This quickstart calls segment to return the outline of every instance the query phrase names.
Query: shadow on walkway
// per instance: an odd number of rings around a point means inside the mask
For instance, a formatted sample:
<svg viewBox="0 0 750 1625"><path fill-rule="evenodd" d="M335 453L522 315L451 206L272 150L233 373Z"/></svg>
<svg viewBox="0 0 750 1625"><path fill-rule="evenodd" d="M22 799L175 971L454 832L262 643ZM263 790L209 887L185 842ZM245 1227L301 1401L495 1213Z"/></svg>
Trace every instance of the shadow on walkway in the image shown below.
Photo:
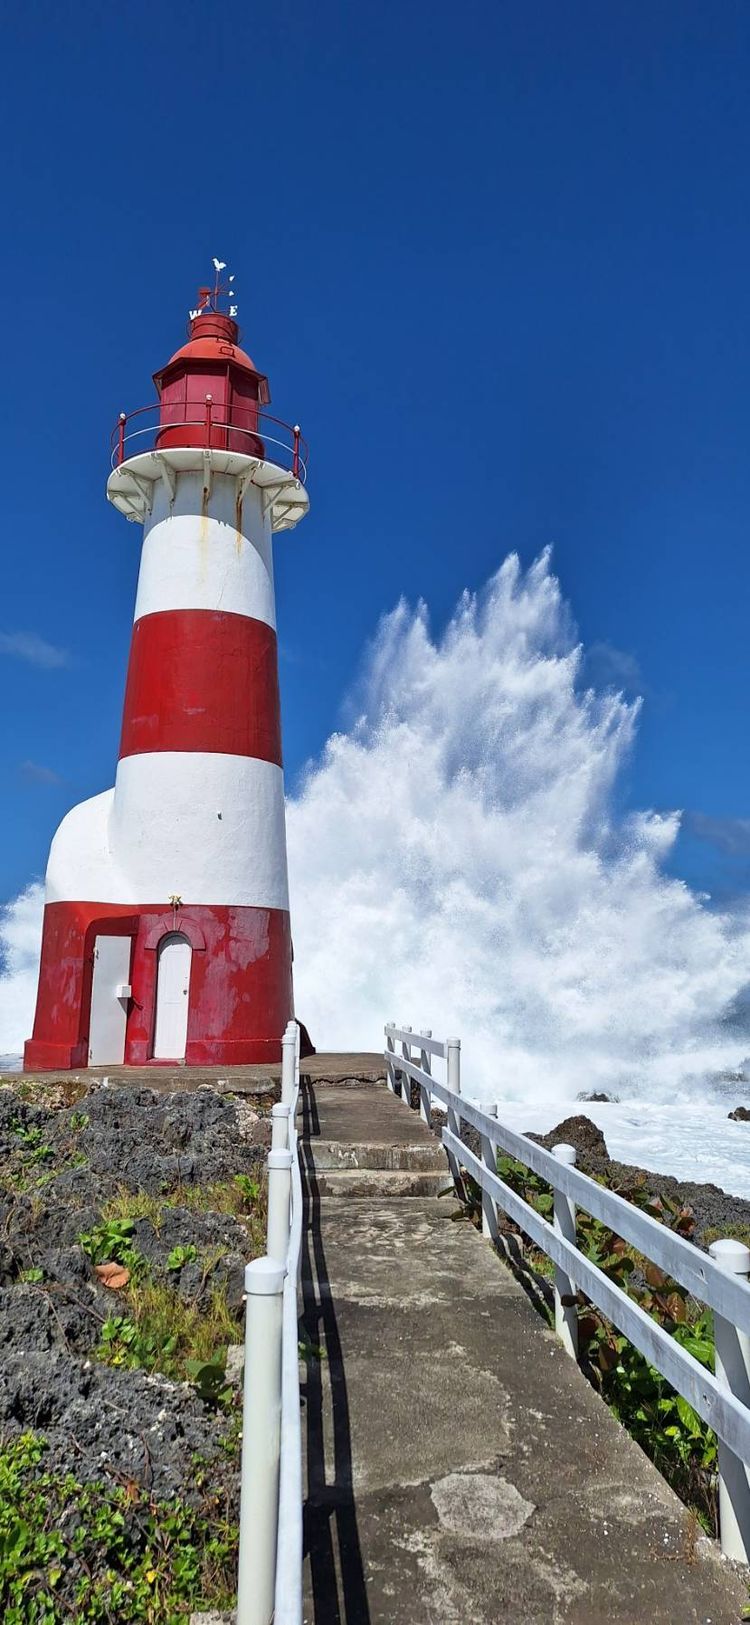
<svg viewBox="0 0 750 1625"><path fill-rule="evenodd" d="M303 1120L300 1138L305 1192L302 1274L304 1334L312 1350L323 1349L325 1363L311 1353L307 1357L305 1386L306 1418L307 1497L305 1507L304 1546L315 1625L369 1625L370 1619L354 1497L348 1393L334 1302L330 1290L320 1224L320 1197L310 1155L310 1144L320 1133L314 1094L309 1082L303 1079L301 1093ZM332 1464L332 1479L327 1476L326 1457Z"/></svg>

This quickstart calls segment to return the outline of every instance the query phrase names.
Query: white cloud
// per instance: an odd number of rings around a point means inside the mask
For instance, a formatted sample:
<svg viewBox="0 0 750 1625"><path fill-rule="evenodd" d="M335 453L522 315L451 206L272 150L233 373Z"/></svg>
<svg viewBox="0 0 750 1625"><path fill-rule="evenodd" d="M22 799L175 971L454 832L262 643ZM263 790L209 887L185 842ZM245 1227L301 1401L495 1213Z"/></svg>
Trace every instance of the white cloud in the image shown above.
<svg viewBox="0 0 750 1625"><path fill-rule="evenodd" d="M68 666L70 662L70 655L68 650L52 644L34 632L0 633L0 654L5 654L44 669L53 669Z"/></svg>
<svg viewBox="0 0 750 1625"><path fill-rule="evenodd" d="M38 764L29 759L22 763L20 769L21 776L29 782L50 785L58 785L63 783L62 777L54 770L42 764Z"/></svg>

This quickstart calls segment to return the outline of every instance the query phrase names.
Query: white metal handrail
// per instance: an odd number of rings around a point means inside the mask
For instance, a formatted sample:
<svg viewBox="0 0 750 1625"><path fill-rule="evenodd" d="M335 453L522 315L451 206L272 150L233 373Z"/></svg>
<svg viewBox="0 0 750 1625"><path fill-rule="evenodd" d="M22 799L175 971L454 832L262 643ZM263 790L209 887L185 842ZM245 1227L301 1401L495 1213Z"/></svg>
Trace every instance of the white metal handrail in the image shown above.
<svg viewBox="0 0 750 1625"><path fill-rule="evenodd" d="M297 1027L293 1091L289 1106L289 1148L293 1156L291 1175L290 1232L283 1302L279 1508L277 1543L274 1622L278 1625L302 1625L303 1486L299 1362L298 1297L301 1264L303 1197L296 1120L299 1096L299 1031Z"/></svg>
<svg viewBox="0 0 750 1625"><path fill-rule="evenodd" d="M266 1256L250 1263L245 1270L246 1307L237 1625L302 1625L302 1571L303 1549L302 1455L299 1372L298 1296L301 1266L303 1203L296 1123L299 1094L299 1028L291 1021L282 1040L281 1101L272 1109L272 1146L268 1156L268 1216Z"/></svg>
<svg viewBox="0 0 750 1625"><path fill-rule="evenodd" d="M555 1264L555 1324L568 1352L577 1355L577 1318L566 1300L578 1287L665 1377L719 1437L720 1536L725 1554L750 1562L750 1301L750 1250L733 1240L714 1242L708 1255L640 1209L576 1169L574 1148L560 1145L551 1153L498 1121L497 1116L461 1094L455 1040L446 1040L441 1049L450 1066L453 1052L453 1077L443 1084L426 1065L426 1037L410 1029L387 1024L385 1057L391 1089L402 1075L401 1098L411 1106L411 1081L419 1084L421 1101L436 1099L447 1108L448 1122L441 1136L456 1180L462 1167L482 1189L484 1234L497 1236L497 1207L502 1208ZM711 1373L584 1255L576 1245L575 1209L578 1205L601 1221L714 1311L716 1376ZM554 1224L550 1224L502 1180L497 1171L498 1147L544 1178L554 1190ZM461 1121L469 1124L481 1135L481 1157L469 1149L459 1134ZM411 1059L411 1047L420 1050L421 1065Z"/></svg>

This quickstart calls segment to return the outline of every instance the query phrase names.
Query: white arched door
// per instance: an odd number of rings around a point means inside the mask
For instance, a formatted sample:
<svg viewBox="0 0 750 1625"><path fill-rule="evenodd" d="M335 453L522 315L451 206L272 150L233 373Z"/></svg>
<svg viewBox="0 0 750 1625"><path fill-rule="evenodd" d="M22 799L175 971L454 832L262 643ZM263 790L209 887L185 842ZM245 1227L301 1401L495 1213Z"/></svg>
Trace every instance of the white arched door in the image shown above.
<svg viewBox="0 0 750 1625"><path fill-rule="evenodd" d="M192 950L190 942L181 933L168 933L159 944L158 955L153 1057L157 1059L184 1060L186 1047Z"/></svg>

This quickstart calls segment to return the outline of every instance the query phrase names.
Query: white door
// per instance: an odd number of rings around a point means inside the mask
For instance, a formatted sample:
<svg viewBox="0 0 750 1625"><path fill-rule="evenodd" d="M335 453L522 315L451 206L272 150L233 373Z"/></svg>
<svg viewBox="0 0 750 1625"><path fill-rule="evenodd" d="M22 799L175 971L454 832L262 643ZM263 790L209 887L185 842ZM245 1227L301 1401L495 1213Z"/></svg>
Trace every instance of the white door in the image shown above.
<svg viewBox="0 0 750 1625"><path fill-rule="evenodd" d="M123 992L129 982L132 939L128 936L102 935L95 938L89 1041L89 1064L95 1066L114 1064L119 1065L124 1063L128 992Z"/></svg>
<svg viewBox="0 0 750 1625"><path fill-rule="evenodd" d="M155 1059L184 1060L186 1046L192 949L188 940L179 933L170 933L162 939L158 952L156 1007L153 1053Z"/></svg>

